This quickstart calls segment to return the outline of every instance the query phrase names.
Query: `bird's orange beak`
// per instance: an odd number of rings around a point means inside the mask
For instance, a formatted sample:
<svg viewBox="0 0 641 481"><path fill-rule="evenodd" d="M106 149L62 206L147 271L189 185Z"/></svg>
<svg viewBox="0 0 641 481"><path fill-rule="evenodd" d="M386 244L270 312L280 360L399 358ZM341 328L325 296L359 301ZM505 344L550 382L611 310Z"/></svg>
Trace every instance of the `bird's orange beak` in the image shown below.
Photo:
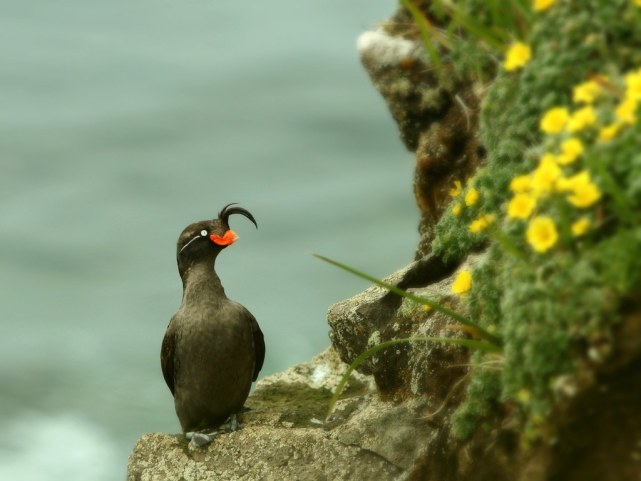
<svg viewBox="0 0 641 481"><path fill-rule="evenodd" d="M223 236L221 236L214 234L210 234L210 240L216 244L222 246L227 246L232 244L238 239L238 235L232 230L230 229L225 232Z"/></svg>

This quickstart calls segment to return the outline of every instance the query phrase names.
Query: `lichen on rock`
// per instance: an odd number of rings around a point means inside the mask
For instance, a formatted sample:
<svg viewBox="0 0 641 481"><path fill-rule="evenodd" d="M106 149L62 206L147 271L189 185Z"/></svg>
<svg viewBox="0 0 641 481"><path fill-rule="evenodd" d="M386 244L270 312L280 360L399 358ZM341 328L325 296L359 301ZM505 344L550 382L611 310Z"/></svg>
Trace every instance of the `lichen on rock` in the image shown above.
<svg viewBox="0 0 641 481"><path fill-rule="evenodd" d="M453 72L439 76L420 43L405 32L399 33L398 25L411 20L403 17L361 34L357 43L360 58L375 87L384 98L393 117L397 122L401 139L408 149L415 153L416 163L414 181L414 193L421 215L420 229L421 241L417 250L417 259L430 252L429 246L434 237L434 227L449 203L449 188L455 180L464 181L470 176L484 156L484 150L477 139L478 107L480 96L478 85L460 78Z"/></svg>

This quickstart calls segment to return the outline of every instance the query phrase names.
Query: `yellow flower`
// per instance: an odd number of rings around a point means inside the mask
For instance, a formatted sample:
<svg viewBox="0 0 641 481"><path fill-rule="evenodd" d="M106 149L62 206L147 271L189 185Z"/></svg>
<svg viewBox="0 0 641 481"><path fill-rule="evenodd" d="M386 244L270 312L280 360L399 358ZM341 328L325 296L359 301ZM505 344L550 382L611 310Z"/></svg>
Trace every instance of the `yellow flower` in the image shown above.
<svg viewBox="0 0 641 481"><path fill-rule="evenodd" d="M597 82L593 80L589 80L574 87L573 92L573 101L576 103L582 103L591 104L594 102L595 98L599 96L602 90L601 85Z"/></svg>
<svg viewBox="0 0 641 481"><path fill-rule="evenodd" d="M552 154L548 152L545 152L541 157L539 161L539 164L551 164L555 162L556 162L556 157Z"/></svg>
<svg viewBox="0 0 641 481"><path fill-rule="evenodd" d="M555 186L557 191L562 192L567 192L571 190L572 188L572 182L569 178L561 176L557 181Z"/></svg>
<svg viewBox="0 0 641 481"><path fill-rule="evenodd" d="M548 154L542 157L537 168L532 173L532 181L531 183L532 189L537 196L545 195L556 189L556 184L562 176L562 172L552 155Z"/></svg>
<svg viewBox="0 0 641 481"><path fill-rule="evenodd" d="M641 69L637 70L637 71L629 73L625 76L625 82L626 86L625 97L628 99L632 99L637 101L641 99Z"/></svg>
<svg viewBox="0 0 641 481"><path fill-rule="evenodd" d="M523 67L531 60L531 50L529 46L521 42L516 42L511 45L506 54L504 65L504 69L507 71L513 71Z"/></svg>
<svg viewBox="0 0 641 481"><path fill-rule="evenodd" d="M540 128L543 132L552 134L561 132L565 127L569 119L569 114L567 109L563 107L555 107L548 110L540 120Z"/></svg>
<svg viewBox="0 0 641 481"><path fill-rule="evenodd" d="M468 228L469 232L474 233L479 233L486 229L490 225L494 222L495 218L494 214L486 214L480 216L469 224Z"/></svg>
<svg viewBox="0 0 641 481"><path fill-rule="evenodd" d="M586 233L590 226L590 222L588 218L584 217L571 224L571 228L572 234L576 237L580 237Z"/></svg>
<svg viewBox="0 0 641 481"><path fill-rule="evenodd" d="M460 216L462 212L462 206L461 204L457 202L452 207L452 212L454 216Z"/></svg>
<svg viewBox="0 0 641 481"><path fill-rule="evenodd" d="M451 287L452 292L457 295L461 295L466 293L470 290L472 283L472 277L470 271L466 270L461 270L458 274L456 278L455 278Z"/></svg>
<svg viewBox="0 0 641 481"><path fill-rule="evenodd" d="M533 0L533 7L534 11L542 11L546 10L552 6L555 2L557 0Z"/></svg>
<svg viewBox="0 0 641 481"><path fill-rule="evenodd" d="M479 198L479 194L477 190L473 187L472 187L467 190L467 191L465 195L464 200L466 206L470 207L476 204Z"/></svg>
<svg viewBox="0 0 641 481"><path fill-rule="evenodd" d="M509 184L509 188L512 192L517 193L521 193L529 191L531 187L531 175L521 175L520 176L514 177Z"/></svg>
<svg viewBox="0 0 641 481"><path fill-rule="evenodd" d="M629 97L621 102L615 109L615 115L617 119L623 123L632 124L636 122L636 112L638 104L636 99Z"/></svg>
<svg viewBox="0 0 641 481"><path fill-rule="evenodd" d="M573 205L580 208L588 207L592 205L600 199L601 193L597 186L591 180L589 172L585 170L564 181L564 190L569 191L568 197L568 201Z"/></svg>
<svg viewBox="0 0 641 481"><path fill-rule="evenodd" d="M613 139L618 133L622 125L621 123L615 122L600 129L598 136L598 141L605 142Z"/></svg>
<svg viewBox="0 0 641 481"><path fill-rule="evenodd" d="M461 193L462 189L462 184L460 180L455 180L453 186L449 191L449 195L452 197L456 197L457 196Z"/></svg>
<svg viewBox="0 0 641 481"><path fill-rule="evenodd" d="M589 126L593 125L597 120L596 114L592 106L585 106L572 114L569 119L567 125L567 130L572 133L582 130Z"/></svg>
<svg viewBox="0 0 641 481"><path fill-rule="evenodd" d="M641 7L641 0L634 0L635 5Z"/></svg>
<svg viewBox="0 0 641 481"><path fill-rule="evenodd" d="M592 205L599 200L601 196L601 192L595 184L590 183L590 184L580 186L573 189L573 194L568 197L568 201L575 206L580 208L584 208L588 207Z"/></svg>
<svg viewBox="0 0 641 481"><path fill-rule="evenodd" d="M526 237L527 241L536 252L542 253L554 246L558 239L558 235L555 224L551 218L546 216L538 216L531 221L526 232Z"/></svg>
<svg viewBox="0 0 641 481"><path fill-rule="evenodd" d="M425 312L427 312L431 311L432 308L428 305L427 304L423 304L422 306L422 310Z"/></svg>
<svg viewBox="0 0 641 481"><path fill-rule="evenodd" d="M584 149L582 142L577 138L571 137L564 141L561 145L561 154L556 157L556 161L561 165L565 165L569 164L573 162L583 153Z"/></svg>
<svg viewBox="0 0 641 481"><path fill-rule="evenodd" d="M529 195L521 193L514 196L509 203L508 206L507 214L509 218L522 219L528 218L531 214L536 206L536 199Z"/></svg>

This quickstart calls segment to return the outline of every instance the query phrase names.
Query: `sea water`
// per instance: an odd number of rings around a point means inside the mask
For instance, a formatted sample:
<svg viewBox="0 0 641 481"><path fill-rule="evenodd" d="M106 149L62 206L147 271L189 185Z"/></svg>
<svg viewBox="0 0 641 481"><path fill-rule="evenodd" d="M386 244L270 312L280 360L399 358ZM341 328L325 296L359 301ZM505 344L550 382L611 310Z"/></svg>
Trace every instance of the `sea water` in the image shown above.
<svg viewBox="0 0 641 481"><path fill-rule="evenodd" d="M259 229L239 215L230 220L241 239L219 257L217 269L229 297L243 303L259 320L267 341L267 358L261 377L305 360L328 346L326 307L366 288L368 284L310 256L311 251L330 256L381 277L410 262L417 242L417 214L411 192L413 160L399 142L395 125L359 63L355 50L355 37L392 13L397 3L383 0L286 0L271 2L133 0L112 2L0 0L0 290L2 297L0 352L0 479L94 481L123 479L129 452L139 436L150 431L179 432L171 397L162 379L158 353L166 325L181 301L181 285L174 260L177 235L190 222L214 217L224 204L237 201L255 215Z"/></svg>

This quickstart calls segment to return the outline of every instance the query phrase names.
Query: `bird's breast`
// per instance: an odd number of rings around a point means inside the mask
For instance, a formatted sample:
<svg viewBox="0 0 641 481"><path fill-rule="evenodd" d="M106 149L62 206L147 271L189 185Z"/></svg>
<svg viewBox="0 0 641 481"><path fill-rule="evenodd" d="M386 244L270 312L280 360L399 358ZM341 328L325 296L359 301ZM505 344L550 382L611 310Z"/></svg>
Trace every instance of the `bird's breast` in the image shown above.
<svg viewBox="0 0 641 481"><path fill-rule="evenodd" d="M242 316L237 316L233 306L213 305L193 313L187 309L179 315L180 322L176 330L176 355L178 362L176 376L177 388L186 380L192 383L219 386L226 389L235 382L242 384L250 384L255 362L255 355L251 327Z"/></svg>

